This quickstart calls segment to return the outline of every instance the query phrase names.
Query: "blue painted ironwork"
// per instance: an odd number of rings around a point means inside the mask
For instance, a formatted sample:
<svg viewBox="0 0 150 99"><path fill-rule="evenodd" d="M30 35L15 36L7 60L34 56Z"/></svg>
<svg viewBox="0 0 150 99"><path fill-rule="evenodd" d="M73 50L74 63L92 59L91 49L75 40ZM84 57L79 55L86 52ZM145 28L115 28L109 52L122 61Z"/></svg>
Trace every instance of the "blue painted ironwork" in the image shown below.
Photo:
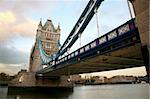
<svg viewBox="0 0 150 99"><path fill-rule="evenodd" d="M130 20L124 24L120 26L115 29L104 35L99 38L98 38L86 45L80 48L66 56L54 62L56 63L55 65L59 64L58 63L60 64L66 60L67 61L72 58L76 57L77 56L81 56L81 54L83 54L98 47L103 48L105 46L109 46L107 45L113 44L112 41L116 43L120 41L117 39L122 38L119 40L123 40L129 37L129 36L133 37L131 36L139 36L137 35L138 33L134 23L134 19L132 19ZM135 32L131 34L131 30L132 31L134 30ZM106 51L107 51L107 49L103 50Z"/></svg>
<svg viewBox="0 0 150 99"><path fill-rule="evenodd" d="M64 43L61 47L59 51L56 53L50 56L47 55L42 48L42 45L40 39L40 35L38 38L38 42L40 53L40 57L42 60L44 64L51 64L53 60L58 60L58 57L62 55L66 52L67 52L68 49L72 47L72 45L76 42L79 37L80 33L81 35L82 33L92 18L96 12L102 1L105 1L103 0L90 0L87 5L86 8L85 8L77 22L69 35ZM59 41L57 45L58 46L60 47Z"/></svg>
<svg viewBox="0 0 150 99"><path fill-rule="evenodd" d="M50 68L59 68L60 64L66 64L66 62L71 61L75 61L83 59L91 55L94 55L98 53L102 54L109 51L115 50L124 46L128 46L132 43L132 39L134 36L137 40L135 41L140 42L138 33L137 28L134 22L134 19L129 20L129 21L113 30L106 34L98 38L86 45L71 53L59 59L58 57L63 55L76 41L82 33L92 18L98 8L103 0L90 0L88 4L75 25L73 29L62 46L58 52L52 55L48 56L44 51L42 48L42 45L40 39L40 35L38 38L38 43L40 51L40 56L44 64L49 64L51 65L39 71L40 72L46 70ZM122 43L125 43L125 45L122 45ZM58 45L59 47L59 44Z"/></svg>
<svg viewBox="0 0 150 99"><path fill-rule="evenodd" d="M43 64L47 64L51 61L52 61L54 57L55 59L55 54L51 55L47 55L44 51L42 47L41 40L40 39L40 35L38 38L38 44L40 55L41 61L42 59Z"/></svg>
<svg viewBox="0 0 150 99"><path fill-rule="evenodd" d="M58 60L52 62L55 63L50 67L45 68L41 70L38 72L36 73L42 73L51 68L51 69L62 68L60 67L64 65L63 64L73 63L81 60L91 56L97 55L101 55L112 51L126 47L132 46L133 44L140 43L140 40L139 33L134 21L136 20L134 19L132 19L130 20L124 24L111 31L104 35L98 38L84 46L80 48L66 56L65 56Z"/></svg>
<svg viewBox="0 0 150 99"><path fill-rule="evenodd" d="M63 55L65 52L68 52L66 51L72 47L72 46L77 40L82 33L85 29L88 24L96 12L103 0L90 0L87 5L80 17L75 25L73 29L62 46L58 52L55 60L57 60L59 56Z"/></svg>

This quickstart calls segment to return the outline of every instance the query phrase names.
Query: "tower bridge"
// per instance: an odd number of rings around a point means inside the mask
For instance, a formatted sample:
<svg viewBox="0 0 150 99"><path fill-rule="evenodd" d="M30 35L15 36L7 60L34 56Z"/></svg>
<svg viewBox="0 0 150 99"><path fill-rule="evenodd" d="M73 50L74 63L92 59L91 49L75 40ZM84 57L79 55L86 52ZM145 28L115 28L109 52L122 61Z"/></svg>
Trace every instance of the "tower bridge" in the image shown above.
<svg viewBox="0 0 150 99"><path fill-rule="evenodd" d="M14 82L11 86L23 87L25 86L30 87L28 86L55 87L69 87L67 88L73 87L70 82L67 81L68 77L67 75L96 72L101 71L105 71L119 69L129 68L134 67L145 66L146 68L147 74L149 78L150 69L149 68L149 38L148 40L149 34L149 5L149 0L128 0L132 3L135 13L135 19L132 19L102 36L97 38L91 42L80 48L70 53L65 56L65 53L70 49L86 28L90 21L93 17L102 2L106 2L103 0L90 0L78 20L74 27L65 41L61 47L59 46L60 32L61 30L59 25L56 29L51 20L47 20L47 22L43 26L41 20L38 26L35 45L33 46L30 57L30 72L19 76L16 81L19 80L19 77L24 76L24 81L20 82Z"/></svg>
<svg viewBox="0 0 150 99"><path fill-rule="evenodd" d="M149 41L147 37L149 32L148 27L148 21L146 20L149 20L148 13L148 3L146 6L146 2L139 1L135 0L129 0L131 4L132 2L136 15L135 19L132 19L120 26L106 34L96 39L90 43L69 54L65 56L65 54L72 46L80 36L96 12L100 5L104 0L90 0L74 27L70 33L66 40L61 47L58 52L49 57L41 53L45 61L46 64L47 62L47 67L43 68L36 72L36 76L58 76L71 74L71 75L75 74L86 73L103 71L110 70L120 69L133 67L144 66L145 64L147 73L149 73L149 56L148 47ZM144 21L142 23L140 19ZM144 24L145 28L142 26ZM138 7L142 7L143 8L138 8ZM145 18L147 19L143 19L143 17Z"/></svg>
<svg viewBox="0 0 150 99"><path fill-rule="evenodd" d="M86 45L67 55L55 61L53 61L52 65L40 70L37 73L37 77L39 73L40 74L43 74L43 76L55 76L68 75L68 71L70 75L77 74L93 72L105 71L108 70L121 69L125 68L143 66L144 64L143 59L141 51L141 43L138 30L135 24L134 19L129 20L129 21L113 30L106 34L98 38Z"/></svg>

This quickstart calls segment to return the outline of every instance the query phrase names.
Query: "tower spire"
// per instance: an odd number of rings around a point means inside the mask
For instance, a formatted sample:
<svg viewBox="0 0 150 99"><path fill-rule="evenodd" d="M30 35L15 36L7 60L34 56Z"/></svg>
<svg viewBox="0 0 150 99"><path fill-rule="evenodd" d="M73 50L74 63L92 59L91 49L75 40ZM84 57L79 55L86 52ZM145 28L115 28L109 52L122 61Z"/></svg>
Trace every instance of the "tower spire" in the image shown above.
<svg viewBox="0 0 150 99"><path fill-rule="evenodd" d="M57 30L60 30L60 21L58 24Z"/></svg>
<svg viewBox="0 0 150 99"><path fill-rule="evenodd" d="M40 18L40 23L39 21L38 29L42 29L42 18Z"/></svg>
<svg viewBox="0 0 150 99"><path fill-rule="evenodd" d="M39 26L42 26L42 18L40 18Z"/></svg>
<svg viewBox="0 0 150 99"><path fill-rule="evenodd" d="M51 17L49 15L48 20L51 21Z"/></svg>

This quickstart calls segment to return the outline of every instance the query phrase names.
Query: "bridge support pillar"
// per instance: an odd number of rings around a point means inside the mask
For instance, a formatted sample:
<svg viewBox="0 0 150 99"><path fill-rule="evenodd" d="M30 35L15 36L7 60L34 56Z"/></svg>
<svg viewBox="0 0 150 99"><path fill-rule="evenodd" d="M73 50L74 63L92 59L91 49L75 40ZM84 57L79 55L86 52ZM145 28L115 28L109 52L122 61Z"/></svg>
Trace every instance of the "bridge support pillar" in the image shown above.
<svg viewBox="0 0 150 99"><path fill-rule="evenodd" d="M141 47L143 57L146 70L148 79L149 84L150 82L150 70L149 57L149 52L147 46L142 46L142 49Z"/></svg>
<svg viewBox="0 0 150 99"><path fill-rule="evenodd" d="M135 13L135 17L137 24L138 29L140 34L141 44L142 45L141 50L142 52L145 65L147 74L149 80L148 81L150 80L149 78L150 72L149 59L150 43L150 39L149 39L150 37L149 32L150 34L149 23L150 23L149 16L149 3L150 1L148 0L128 0L132 3Z"/></svg>
<svg viewBox="0 0 150 99"><path fill-rule="evenodd" d="M69 82L68 80L68 76L52 77L37 77L36 78L35 73L31 72L26 72L24 73L23 73L19 75L14 79L11 82L8 86L8 93L18 93L16 92L22 93L23 91L23 93L27 91L28 92L42 92L46 93L44 92L54 93L67 91L71 92L73 91L73 87L72 82Z"/></svg>

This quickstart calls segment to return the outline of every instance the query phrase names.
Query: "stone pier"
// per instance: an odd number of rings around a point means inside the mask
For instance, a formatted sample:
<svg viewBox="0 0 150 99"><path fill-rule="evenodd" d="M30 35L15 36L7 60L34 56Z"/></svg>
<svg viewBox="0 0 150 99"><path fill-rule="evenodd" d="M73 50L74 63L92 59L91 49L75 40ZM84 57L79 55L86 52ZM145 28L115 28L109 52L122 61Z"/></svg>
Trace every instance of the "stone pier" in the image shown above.
<svg viewBox="0 0 150 99"><path fill-rule="evenodd" d="M35 77L35 73L33 72L26 72L24 73L18 74L18 76L13 80L11 82L8 87L8 93L24 92L30 92L32 91L37 92L41 91L39 92L53 92L64 91L65 89L65 91L69 90L67 91L71 91L73 90L73 86L71 82L68 81L68 76L54 77Z"/></svg>
<svg viewBox="0 0 150 99"><path fill-rule="evenodd" d="M140 35L141 42L142 46L141 49L144 61L144 63L145 65L148 78L150 78L150 69L149 60L150 44L150 27L149 22L150 24L149 13L149 7L150 1L148 0L129 0L132 4L134 9L136 22L137 22L138 28Z"/></svg>

